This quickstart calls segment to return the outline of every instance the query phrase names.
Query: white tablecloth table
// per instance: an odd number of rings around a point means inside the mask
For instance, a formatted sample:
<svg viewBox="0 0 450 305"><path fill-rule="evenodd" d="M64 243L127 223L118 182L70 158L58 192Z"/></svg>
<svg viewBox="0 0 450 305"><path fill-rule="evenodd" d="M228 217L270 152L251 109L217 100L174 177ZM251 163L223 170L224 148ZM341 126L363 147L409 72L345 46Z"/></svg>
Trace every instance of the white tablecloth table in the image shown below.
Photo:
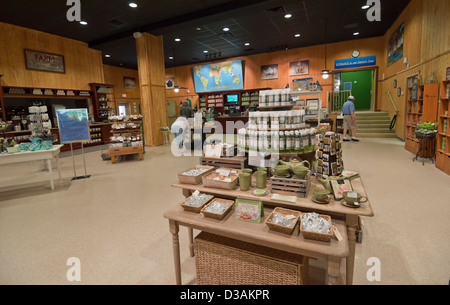
<svg viewBox="0 0 450 305"><path fill-rule="evenodd" d="M50 178L51 189L54 190L54 186L52 166L51 161L55 157L57 160L59 178L61 181L61 170L60 166L59 155L62 145L55 145L49 150L45 150L30 152L22 152L10 154L4 154L0 155L0 165L25 162L34 161L39 161L41 160L46 162L48 167Z"/></svg>

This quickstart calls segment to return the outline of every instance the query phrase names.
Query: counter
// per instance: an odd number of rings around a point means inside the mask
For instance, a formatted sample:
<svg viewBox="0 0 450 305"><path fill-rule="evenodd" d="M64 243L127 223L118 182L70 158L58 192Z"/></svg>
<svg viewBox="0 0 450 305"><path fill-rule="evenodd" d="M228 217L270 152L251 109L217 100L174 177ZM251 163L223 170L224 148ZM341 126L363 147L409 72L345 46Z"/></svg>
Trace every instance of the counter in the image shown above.
<svg viewBox="0 0 450 305"><path fill-rule="evenodd" d="M237 134L238 130L245 127L244 125L248 123L250 117L246 116L220 116L214 118L215 122L220 124L221 127L222 125L223 134ZM220 127L217 127L213 129L215 129L215 133L218 133L217 132ZM227 131L227 127L228 125L228 129Z"/></svg>

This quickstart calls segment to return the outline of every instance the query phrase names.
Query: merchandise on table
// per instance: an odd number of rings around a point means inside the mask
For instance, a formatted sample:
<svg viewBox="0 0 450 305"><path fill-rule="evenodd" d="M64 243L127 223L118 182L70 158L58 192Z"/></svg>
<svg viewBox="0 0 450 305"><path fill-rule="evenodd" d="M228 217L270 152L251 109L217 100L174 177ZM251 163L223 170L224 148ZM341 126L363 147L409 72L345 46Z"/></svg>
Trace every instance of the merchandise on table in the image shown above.
<svg viewBox="0 0 450 305"><path fill-rule="evenodd" d="M202 183L202 177L207 174L214 170L214 168L215 167L198 165L194 168L187 169L183 171L178 173L179 182L182 183L190 184L194 184L196 185Z"/></svg>
<svg viewBox="0 0 450 305"><path fill-rule="evenodd" d="M337 176L341 175L344 169L342 153L341 135L333 132L326 132L324 135L320 134L317 136L319 141L317 145L318 149L316 153L317 165L316 177L326 179L330 176Z"/></svg>
<svg viewBox="0 0 450 305"><path fill-rule="evenodd" d="M203 194L199 194L197 190L193 195L187 198L181 205L185 211L197 213L200 213L203 207L214 198L212 195Z"/></svg>
<svg viewBox="0 0 450 305"><path fill-rule="evenodd" d="M222 220L231 210L234 204L234 201L229 200L219 199L216 198L206 205L201 211L201 212L205 217L214 218L212 219Z"/></svg>
<svg viewBox="0 0 450 305"><path fill-rule="evenodd" d="M305 239L310 239L328 242L331 241L331 237L333 236L332 227L331 217L326 215L320 215L316 213L302 213L300 217L300 229L302 234Z"/></svg>

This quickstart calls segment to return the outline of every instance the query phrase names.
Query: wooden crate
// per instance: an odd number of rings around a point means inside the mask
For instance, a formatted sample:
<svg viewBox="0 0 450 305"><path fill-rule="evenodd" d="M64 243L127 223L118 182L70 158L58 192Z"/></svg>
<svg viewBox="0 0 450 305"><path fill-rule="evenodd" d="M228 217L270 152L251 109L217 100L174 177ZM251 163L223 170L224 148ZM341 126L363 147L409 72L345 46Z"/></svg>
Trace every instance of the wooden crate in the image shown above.
<svg viewBox="0 0 450 305"><path fill-rule="evenodd" d="M229 158L228 157L216 158L201 157L200 160L200 164L203 165L218 167L222 167L238 169L242 169L246 168L248 164L248 160L247 157L243 157L238 156Z"/></svg>
<svg viewBox="0 0 450 305"><path fill-rule="evenodd" d="M300 198L306 198L311 184L311 177L310 172L304 180L296 178L283 178L275 176L271 177L271 184L270 189L271 193L286 195L296 196Z"/></svg>
<svg viewBox="0 0 450 305"><path fill-rule="evenodd" d="M196 266L197 280L197 285L301 285L306 283L308 271L308 260L306 257L270 248L228 238L219 236L205 232L201 232L195 239L194 245Z"/></svg>
<svg viewBox="0 0 450 305"><path fill-rule="evenodd" d="M125 155L135 154L139 154L139 159L141 160L143 159L144 147L142 146L137 146L135 147L129 147L113 148L109 148L108 152L111 158L112 163L115 163L115 157Z"/></svg>

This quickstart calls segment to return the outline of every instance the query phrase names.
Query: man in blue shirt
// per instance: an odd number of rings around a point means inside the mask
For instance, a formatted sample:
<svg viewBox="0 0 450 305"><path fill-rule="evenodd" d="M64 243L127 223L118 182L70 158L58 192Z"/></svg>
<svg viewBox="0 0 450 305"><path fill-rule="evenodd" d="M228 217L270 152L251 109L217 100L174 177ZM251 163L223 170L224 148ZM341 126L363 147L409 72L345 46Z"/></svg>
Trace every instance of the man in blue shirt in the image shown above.
<svg viewBox="0 0 450 305"><path fill-rule="evenodd" d="M355 99L353 96L349 96L348 100L343 106L343 112L344 120L343 118L344 129L344 133L343 140L346 141L350 141L347 137L348 130L349 131L351 131L352 137L352 141L359 142L359 141L356 137L357 128L358 128L356 121L355 112L355 107L354 103Z"/></svg>

